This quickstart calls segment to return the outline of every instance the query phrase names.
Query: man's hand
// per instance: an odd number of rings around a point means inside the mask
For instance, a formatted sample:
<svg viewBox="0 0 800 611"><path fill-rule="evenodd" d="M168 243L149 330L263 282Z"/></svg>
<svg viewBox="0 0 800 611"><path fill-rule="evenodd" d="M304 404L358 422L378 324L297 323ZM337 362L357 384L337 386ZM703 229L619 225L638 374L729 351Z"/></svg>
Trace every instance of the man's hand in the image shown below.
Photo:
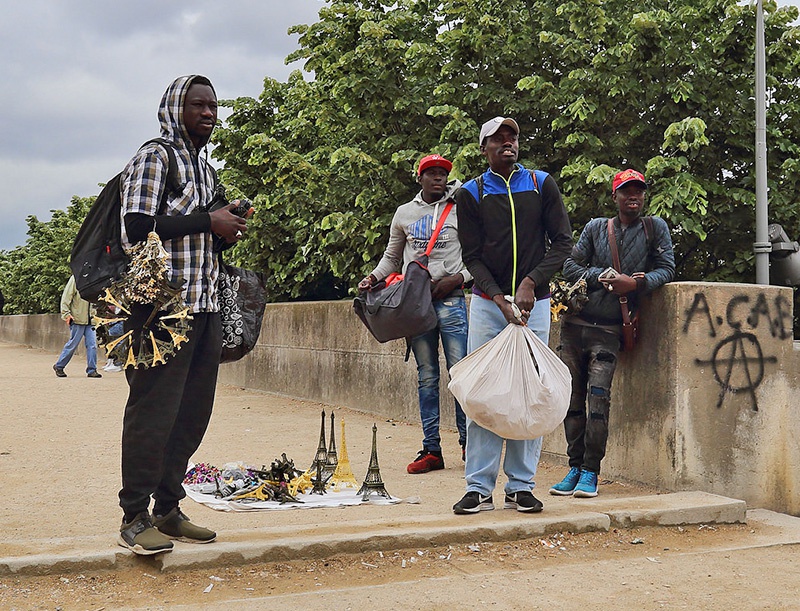
<svg viewBox="0 0 800 611"><path fill-rule="evenodd" d="M72 316L71 315L67 315L66 319L65 317L65 323L68 325L66 326L70 326L73 324L74 320Z"/></svg>
<svg viewBox="0 0 800 611"><path fill-rule="evenodd" d="M515 294L515 302L520 309L528 312L529 313L533 310L535 303L535 283L530 278L526 276L519 285Z"/></svg>
<svg viewBox="0 0 800 611"><path fill-rule="evenodd" d="M368 291L377 283L377 279L371 274L361 280L358 284L358 289L361 291Z"/></svg>
<svg viewBox="0 0 800 611"><path fill-rule="evenodd" d="M460 273L457 274L446 276L436 280L432 280L432 300L440 300L446 297L455 290L463 285L464 281L463 275Z"/></svg>
<svg viewBox="0 0 800 611"><path fill-rule="evenodd" d="M500 294L493 296L494 302L502 312L507 322L511 324L526 325L530 314L529 310L523 310L517 306L517 310L515 312L514 304L506 300L504 296ZM519 319L517 316L517 311L519 312Z"/></svg>
<svg viewBox="0 0 800 611"><path fill-rule="evenodd" d="M631 292L635 291L637 287L635 278L624 274L620 274L611 279L600 278L599 281L604 284L607 290L617 295L624 296Z"/></svg>
<svg viewBox="0 0 800 611"><path fill-rule="evenodd" d="M224 239L229 243L235 243L239 241L246 230L246 220L230 212L237 207L237 203L231 203L224 207L209 213L211 221L211 231Z"/></svg>

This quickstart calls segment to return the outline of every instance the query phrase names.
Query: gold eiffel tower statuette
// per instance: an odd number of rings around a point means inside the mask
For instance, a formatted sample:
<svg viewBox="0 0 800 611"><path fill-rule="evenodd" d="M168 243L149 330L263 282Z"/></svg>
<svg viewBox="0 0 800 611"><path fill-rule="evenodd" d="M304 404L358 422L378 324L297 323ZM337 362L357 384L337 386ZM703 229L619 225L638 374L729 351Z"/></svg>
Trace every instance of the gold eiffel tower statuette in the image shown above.
<svg viewBox="0 0 800 611"><path fill-rule="evenodd" d="M387 492L381 477L378 463L376 438L377 430L376 424L373 424L372 450L370 462L367 473L361 488L357 494L362 496L362 501L367 501L371 493L379 494L388 499L392 499L391 495Z"/></svg>
<svg viewBox="0 0 800 611"><path fill-rule="evenodd" d="M326 447L325 430L325 412L323 408L321 415L321 425L319 442L315 457L313 460L309 470L315 470L319 464L323 467L327 461L328 452Z"/></svg>
<svg viewBox="0 0 800 611"><path fill-rule="evenodd" d="M358 483L352 471L347 450L345 432L345 422L343 418L341 421L341 444L339 452L339 456L335 471L331 479L334 491L338 492L342 488L347 487L358 488Z"/></svg>
<svg viewBox="0 0 800 611"><path fill-rule="evenodd" d="M328 448L326 459L325 468L325 472L331 475L335 472L338 462L335 437L335 431L334 424L335 416L332 410L330 417L330 442Z"/></svg>

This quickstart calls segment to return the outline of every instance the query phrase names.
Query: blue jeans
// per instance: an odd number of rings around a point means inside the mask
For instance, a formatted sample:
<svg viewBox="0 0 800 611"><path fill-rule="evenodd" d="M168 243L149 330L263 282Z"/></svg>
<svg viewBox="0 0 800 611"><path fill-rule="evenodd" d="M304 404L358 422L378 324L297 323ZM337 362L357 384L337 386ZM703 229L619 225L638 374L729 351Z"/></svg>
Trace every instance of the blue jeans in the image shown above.
<svg viewBox="0 0 800 611"><path fill-rule="evenodd" d="M418 370L418 390L421 422L423 431L423 448L430 452L441 452L440 423L440 390L439 340L440 336L448 370L467 354L467 317L465 296L433 301L439 324L435 329L412 338L411 343ZM466 417L457 400L455 406L456 425L459 435L459 442L463 447L466 442Z"/></svg>
<svg viewBox="0 0 800 611"><path fill-rule="evenodd" d="M95 332L91 325L81 325L73 322L70 326L70 338L64 346L55 366L59 368L64 368L69 362L83 339L86 347L87 365L86 373L96 372L97 348Z"/></svg>
<svg viewBox="0 0 800 611"><path fill-rule="evenodd" d="M503 469L508 479L505 489L506 495L522 491L529 491L535 486L534 479L542 448L542 439L526 440L505 439L467 419L467 444L465 474L467 492L476 491L485 496L491 495L496 484L504 442L506 447ZM501 311L494 302L479 296L473 296L470 307L470 321L468 343L468 352L473 352L499 334L508 324ZM536 300L527 325L545 343L549 341L550 321L550 299Z"/></svg>

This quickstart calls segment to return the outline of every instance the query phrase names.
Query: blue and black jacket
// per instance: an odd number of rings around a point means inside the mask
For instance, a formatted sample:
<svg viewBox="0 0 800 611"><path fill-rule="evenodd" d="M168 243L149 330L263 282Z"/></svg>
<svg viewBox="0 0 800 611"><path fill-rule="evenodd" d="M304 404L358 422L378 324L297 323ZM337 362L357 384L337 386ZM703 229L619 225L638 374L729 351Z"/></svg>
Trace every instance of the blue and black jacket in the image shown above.
<svg viewBox="0 0 800 611"><path fill-rule="evenodd" d="M541 299L549 294L549 281L553 274L560 270L572 247L571 226L556 181L548 174L538 171L533 174L517 163L508 180L488 168L480 178L483 182L482 199L478 179L469 180L455 195L459 217L459 238L461 242L463 260L479 290L489 299L498 294L513 295L526 275L534 282L536 299ZM513 233L516 225L516 241Z"/></svg>

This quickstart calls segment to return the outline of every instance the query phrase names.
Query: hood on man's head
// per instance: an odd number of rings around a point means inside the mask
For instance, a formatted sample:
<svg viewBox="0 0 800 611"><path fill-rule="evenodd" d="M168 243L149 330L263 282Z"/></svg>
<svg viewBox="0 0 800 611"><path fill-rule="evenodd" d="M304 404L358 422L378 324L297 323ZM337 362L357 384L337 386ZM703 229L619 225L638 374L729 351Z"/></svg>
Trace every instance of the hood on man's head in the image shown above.
<svg viewBox="0 0 800 611"><path fill-rule="evenodd" d="M185 129L183 119L183 110L186 93L193 84L200 84L209 86L216 93L213 86L207 77L200 75L187 75L176 78L168 87L162 97L158 113L161 130L161 136L176 143L182 141L191 147L191 142L188 134Z"/></svg>
<svg viewBox="0 0 800 611"><path fill-rule="evenodd" d="M512 128L518 136L520 131L516 121L511 118L500 117L498 116L484 123L481 128L479 139L479 145L483 146L485 139L497 132L497 131L502 125L506 125Z"/></svg>
<svg viewBox="0 0 800 611"><path fill-rule="evenodd" d="M614 177L612 184L612 195L620 188L630 183L640 183L643 188L647 189L648 187L643 174L633 169L625 169L625 170L618 172Z"/></svg>

